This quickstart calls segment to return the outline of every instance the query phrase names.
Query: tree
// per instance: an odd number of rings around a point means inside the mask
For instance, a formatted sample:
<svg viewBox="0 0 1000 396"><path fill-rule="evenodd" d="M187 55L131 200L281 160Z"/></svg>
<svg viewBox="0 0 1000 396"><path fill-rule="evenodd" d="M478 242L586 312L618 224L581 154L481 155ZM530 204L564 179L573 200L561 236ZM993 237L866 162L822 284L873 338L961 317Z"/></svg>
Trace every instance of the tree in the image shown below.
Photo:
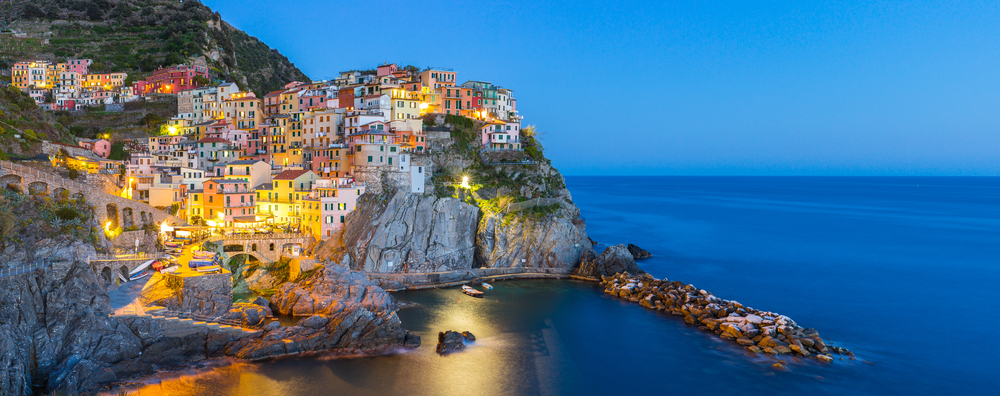
<svg viewBox="0 0 1000 396"><path fill-rule="evenodd" d="M99 6L95 3L90 3L87 7L87 17L92 21L97 21L102 20L103 14Z"/></svg>

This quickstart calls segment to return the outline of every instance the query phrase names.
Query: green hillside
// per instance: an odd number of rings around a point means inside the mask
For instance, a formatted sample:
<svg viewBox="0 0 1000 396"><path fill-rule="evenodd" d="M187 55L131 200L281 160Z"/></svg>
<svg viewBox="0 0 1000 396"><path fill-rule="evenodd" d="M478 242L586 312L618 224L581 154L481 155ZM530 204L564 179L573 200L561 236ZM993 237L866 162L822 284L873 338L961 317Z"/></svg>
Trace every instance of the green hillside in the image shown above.
<svg viewBox="0 0 1000 396"><path fill-rule="evenodd" d="M0 67L7 67L15 61L35 58L56 61L72 58L90 58L95 62L91 69L96 72L125 71L132 79L141 78L158 68L181 63L205 63L212 71L212 77L236 82L242 87L263 94L293 80L308 81L307 77L284 56L256 39L222 21L220 16L196 0L153 0L15 0L10 4L5 0L0 8L0 18L8 29L0 35ZM9 30L26 33L27 37L15 37Z"/></svg>

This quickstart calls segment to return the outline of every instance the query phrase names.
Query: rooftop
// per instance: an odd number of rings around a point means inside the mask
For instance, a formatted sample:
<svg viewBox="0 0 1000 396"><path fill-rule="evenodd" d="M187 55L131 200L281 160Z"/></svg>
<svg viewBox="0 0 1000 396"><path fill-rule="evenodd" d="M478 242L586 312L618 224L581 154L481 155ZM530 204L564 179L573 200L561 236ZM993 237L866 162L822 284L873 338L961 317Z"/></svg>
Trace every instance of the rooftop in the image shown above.
<svg viewBox="0 0 1000 396"><path fill-rule="evenodd" d="M279 174L274 177L273 180L293 180L297 178L310 171L306 170L285 170Z"/></svg>

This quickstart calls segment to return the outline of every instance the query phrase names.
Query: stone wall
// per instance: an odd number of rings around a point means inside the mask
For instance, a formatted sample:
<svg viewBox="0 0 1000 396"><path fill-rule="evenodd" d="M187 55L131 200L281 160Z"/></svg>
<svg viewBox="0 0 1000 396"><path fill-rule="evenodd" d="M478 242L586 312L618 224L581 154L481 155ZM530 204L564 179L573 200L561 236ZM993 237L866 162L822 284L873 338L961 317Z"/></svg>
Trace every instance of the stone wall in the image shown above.
<svg viewBox="0 0 1000 396"><path fill-rule="evenodd" d="M170 310L186 312L212 317L226 314L232 305L232 280L231 273L226 272L219 274L210 274L191 277L183 277L172 274L166 274L166 284L175 291L174 297L160 300L164 307Z"/></svg>
<svg viewBox="0 0 1000 396"><path fill-rule="evenodd" d="M141 218L144 212L147 216L147 223L159 223L165 220L175 225L188 224L184 220L142 202L129 199L106 193L103 188L96 188L88 184L70 180L54 174L5 161L0 161L0 178L4 179L4 184L12 184L27 192L34 188L36 192L54 196L65 191L69 193L70 197L81 196L95 209L95 214L101 224L111 219L118 219L120 225L124 228L130 225L142 226ZM122 223L126 209L131 211L133 220L132 224Z"/></svg>
<svg viewBox="0 0 1000 396"><path fill-rule="evenodd" d="M115 237L111 242L114 248L124 249L131 252L136 248L135 240L139 238L139 252L157 252L156 243L158 236L156 232L140 230L133 231L125 231L121 234Z"/></svg>

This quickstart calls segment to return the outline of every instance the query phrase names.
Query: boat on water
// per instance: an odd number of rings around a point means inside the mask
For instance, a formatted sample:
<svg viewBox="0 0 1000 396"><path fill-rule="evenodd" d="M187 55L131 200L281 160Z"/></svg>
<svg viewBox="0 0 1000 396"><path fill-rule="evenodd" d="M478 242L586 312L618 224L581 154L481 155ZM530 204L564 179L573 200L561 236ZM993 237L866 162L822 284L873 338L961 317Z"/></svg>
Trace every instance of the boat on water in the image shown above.
<svg viewBox="0 0 1000 396"><path fill-rule="evenodd" d="M466 285L462 285L462 292L468 295L473 297L482 298L484 294L483 292Z"/></svg>
<svg viewBox="0 0 1000 396"><path fill-rule="evenodd" d="M482 285L484 288L489 290L493 289L493 286L491 284L483 282Z"/></svg>

